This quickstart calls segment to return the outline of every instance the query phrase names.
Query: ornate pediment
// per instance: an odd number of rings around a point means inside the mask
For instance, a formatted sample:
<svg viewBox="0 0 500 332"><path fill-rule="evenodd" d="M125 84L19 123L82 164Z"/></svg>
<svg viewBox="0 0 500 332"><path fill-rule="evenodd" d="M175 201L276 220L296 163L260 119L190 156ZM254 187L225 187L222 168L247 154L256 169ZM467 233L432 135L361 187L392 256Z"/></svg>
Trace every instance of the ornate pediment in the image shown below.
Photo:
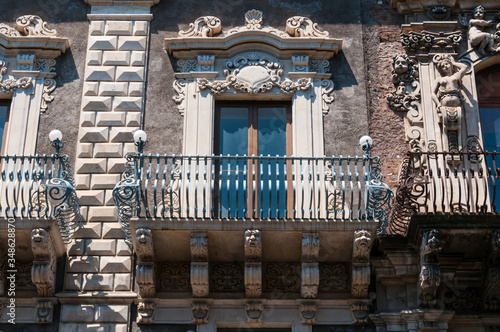
<svg viewBox="0 0 500 332"><path fill-rule="evenodd" d="M281 63L273 61L270 58L253 53L241 56L226 62L224 72L225 80L210 80L206 78L199 78L197 82L200 89L209 89L215 94L220 94L232 89L239 92L254 94L262 93L273 90L275 87L280 89L283 93L290 94L298 90L307 90L311 85L311 80L308 78L300 78L294 81L288 78L282 79L283 71L283 67Z"/></svg>

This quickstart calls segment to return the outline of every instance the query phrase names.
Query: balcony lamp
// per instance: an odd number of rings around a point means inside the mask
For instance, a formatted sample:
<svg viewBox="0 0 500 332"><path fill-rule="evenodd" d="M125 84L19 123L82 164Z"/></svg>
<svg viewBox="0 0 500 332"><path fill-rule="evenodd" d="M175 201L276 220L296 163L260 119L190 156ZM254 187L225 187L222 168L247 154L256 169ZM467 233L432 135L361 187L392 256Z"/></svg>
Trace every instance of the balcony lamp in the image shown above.
<svg viewBox="0 0 500 332"><path fill-rule="evenodd" d="M359 141L359 146L360 144L362 151L366 154L364 155L369 155L370 151L370 150L373 146L373 140L370 136L364 135L366 136L362 136Z"/></svg>
<svg viewBox="0 0 500 332"><path fill-rule="evenodd" d="M137 147L138 154L142 154L143 152L143 150L146 144L147 139L147 135L145 131L141 130L136 130L138 131L135 131L133 136L134 138L134 142Z"/></svg>
<svg viewBox="0 0 500 332"><path fill-rule="evenodd" d="M62 133L58 130L52 130L49 134L49 139L55 151L56 155L59 155L64 145L64 144L62 141Z"/></svg>

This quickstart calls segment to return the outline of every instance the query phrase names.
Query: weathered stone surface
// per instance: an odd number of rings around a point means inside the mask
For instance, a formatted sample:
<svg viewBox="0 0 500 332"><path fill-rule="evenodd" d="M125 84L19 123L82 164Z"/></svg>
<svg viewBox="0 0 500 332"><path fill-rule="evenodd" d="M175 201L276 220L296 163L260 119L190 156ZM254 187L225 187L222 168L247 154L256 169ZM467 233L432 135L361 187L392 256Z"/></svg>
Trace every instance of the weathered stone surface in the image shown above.
<svg viewBox="0 0 500 332"><path fill-rule="evenodd" d="M131 258L129 257L122 256L116 257L102 257L101 259L100 268L101 272L108 272L119 273L130 272L131 270Z"/></svg>
<svg viewBox="0 0 500 332"><path fill-rule="evenodd" d="M131 113L127 113L126 124L127 126L132 127L138 127L140 126L141 118L141 114L139 113L133 112L129 112Z"/></svg>
<svg viewBox="0 0 500 332"><path fill-rule="evenodd" d="M105 34L108 35L131 35L132 33L132 22L130 21L107 21L105 25Z"/></svg>
<svg viewBox="0 0 500 332"><path fill-rule="evenodd" d="M88 59L87 62L88 65L100 65L102 64L103 52L101 51L89 51L87 59Z"/></svg>
<svg viewBox="0 0 500 332"><path fill-rule="evenodd" d="M114 285L114 290L117 291L130 291L131 287L130 288L131 280L131 276L130 272L125 274L115 274Z"/></svg>
<svg viewBox="0 0 500 332"><path fill-rule="evenodd" d="M65 277L64 289L67 291L78 291L82 289L82 286L83 274L66 274Z"/></svg>
<svg viewBox="0 0 500 332"><path fill-rule="evenodd" d="M100 36L98 37L89 37L89 49L92 50L112 50L116 49L117 45L118 37L114 36Z"/></svg>
<svg viewBox="0 0 500 332"><path fill-rule="evenodd" d="M125 119L126 113L122 112L99 112L97 115L97 125L100 126L123 126L125 123Z"/></svg>
<svg viewBox="0 0 500 332"><path fill-rule="evenodd" d="M138 128L122 127L112 127L110 133L110 137L112 142L132 142L133 140L133 134L137 129Z"/></svg>
<svg viewBox="0 0 500 332"><path fill-rule="evenodd" d="M116 251L116 241L114 240L107 240L89 239L91 240L86 240L86 254L89 255L99 256L104 255L115 255ZM92 210L91 208L90 211Z"/></svg>
<svg viewBox="0 0 500 332"><path fill-rule="evenodd" d="M78 160L75 166L76 173L80 174L85 173L105 173L106 171L106 159L90 159L85 158L84 160L83 158Z"/></svg>
<svg viewBox="0 0 500 332"><path fill-rule="evenodd" d="M122 157L123 155L123 145L120 143L103 143L101 144L99 143L95 145L94 149L95 157ZM99 188L94 188L94 182L97 186L98 185L96 181L94 181L93 184L93 189L101 189ZM101 177L98 178L105 180L109 180L109 178ZM114 180L117 177L113 177ZM108 183L104 183L105 186ZM123 120L125 120L124 117L123 115ZM115 184L117 183L116 181Z"/></svg>
<svg viewBox="0 0 500 332"><path fill-rule="evenodd" d="M93 143L98 142L104 142L108 141L108 129L106 128L84 128L86 129L82 129L81 133L80 142L89 142Z"/></svg>
<svg viewBox="0 0 500 332"><path fill-rule="evenodd" d="M68 255L72 256L83 255L84 253L85 245L85 241L83 240L77 239L71 244L70 245L68 251Z"/></svg>
<svg viewBox="0 0 500 332"><path fill-rule="evenodd" d="M103 206L101 207L90 207L89 210L88 220L91 221L98 221L102 222L111 221L115 221L117 220L116 211L114 207L115 206Z"/></svg>
<svg viewBox="0 0 500 332"><path fill-rule="evenodd" d="M121 50L145 50L146 44L146 37L129 37L122 36L118 37L118 49Z"/></svg>
<svg viewBox="0 0 500 332"><path fill-rule="evenodd" d="M85 274L83 277L83 291L111 291L113 288L113 274L108 274L100 273L98 274Z"/></svg>
<svg viewBox="0 0 500 332"><path fill-rule="evenodd" d="M110 238L123 239L125 236L119 224L120 223L104 223L102 226L103 238ZM120 252L120 245L118 245L118 252Z"/></svg>
<svg viewBox="0 0 500 332"><path fill-rule="evenodd" d="M127 95L128 85L127 83L105 82L100 83L99 94L101 96L122 96Z"/></svg>
<svg viewBox="0 0 500 332"><path fill-rule="evenodd" d="M132 51L131 53L130 64L133 66L144 66L145 64L145 52L141 51Z"/></svg>
<svg viewBox="0 0 500 332"><path fill-rule="evenodd" d="M126 323L128 319L128 315L129 307L128 305L96 305L95 310L95 321L105 323Z"/></svg>
<svg viewBox="0 0 500 332"><path fill-rule="evenodd" d="M101 236L102 223L96 223L88 222L90 223L86 223L73 234L73 238L100 238Z"/></svg>
<svg viewBox="0 0 500 332"><path fill-rule="evenodd" d="M142 110L142 98L140 97L116 97L113 103L113 110L116 111L138 111L138 112Z"/></svg>
<svg viewBox="0 0 500 332"><path fill-rule="evenodd" d="M81 126L84 127L91 127L95 126L95 122L96 114L95 112L82 112L81 119Z"/></svg>
<svg viewBox="0 0 500 332"><path fill-rule="evenodd" d="M94 20L90 22L89 31L90 35L100 35L104 34L104 28L105 22L103 21L98 21Z"/></svg>
<svg viewBox="0 0 500 332"><path fill-rule="evenodd" d="M92 176L92 189L113 189L115 185L119 182L121 177L120 174L97 174Z"/></svg>
<svg viewBox="0 0 500 332"><path fill-rule="evenodd" d="M88 81L111 81L114 79L115 71L115 67L113 66L88 66L86 72L85 79Z"/></svg>
<svg viewBox="0 0 500 332"><path fill-rule="evenodd" d="M87 205L92 206L99 205L103 205L104 201L104 191L100 190L77 190L77 193L79 200L80 205Z"/></svg>
<svg viewBox="0 0 500 332"><path fill-rule="evenodd" d="M105 65L122 66L126 66L130 65L131 61L131 56L130 51L104 51L103 60L103 64Z"/></svg>
<svg viewBox="0 0 500 332"><path fill-rule="evenodd" d="M68 256L68 262L66 272L98 272L99 268L99 257L91 256Z"/></svg>
<svg viewBox="0 0 500 332"><path fill-rule="evenodd" d="M94 305L77 305L63 304L61 311L61 321L63 322L82 323L86 323L94 321Z"/></svg>
<svg viewBox="0 0 500 332"><path fill-rule="evenodd" d="M133 35L136 36L143 36L147 35L148 29L148 22L146 21L135 21L134 24L133 31Z"/></svg>
<svg viewBox="0 0 500 332"><path fill-rule="evenodd" d="M142 67L117 67L116 72L116 81L143 81L144 79L144 68Z"/></svg>
<svg viewBox="0 0 500 332"><path fill-rule="evenodd" d="M129 84L129 88L128 92L129 96L142 96L144 88L144 83L142 82L130 82Z"/></svg>
<svg viewBox="0 0 500 332"><path fill-rule="evenodd" d="M94 111L109 111L111 108L111 104L112 100L111 97L85 97L84 96L82 106L83 110Z"/></svg>
<svg viewBox="0 0 500 332"><path fill-rule="evenodd" d="M80 175L75 175L75 188L81 190L86 190L90 189L90 175L88 174L84 174Z"/></svg>
<svg viewBox="0 0 500 332"><path fill-rule="evenodd" d="M127 256L132 254L132 248L123 240L117 240L116 250L116 254L120 256L120 255Z"/></svg>

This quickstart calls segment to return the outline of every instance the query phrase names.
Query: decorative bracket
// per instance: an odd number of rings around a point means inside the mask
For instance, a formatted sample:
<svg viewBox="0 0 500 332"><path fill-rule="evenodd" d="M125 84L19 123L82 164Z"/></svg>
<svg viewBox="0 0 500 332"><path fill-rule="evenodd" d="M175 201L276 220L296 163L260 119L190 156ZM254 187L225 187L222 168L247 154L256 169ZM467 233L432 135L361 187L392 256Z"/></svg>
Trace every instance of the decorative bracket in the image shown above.
<svg viewBox="0 0 500 332"><path fill-rule="evenodd" d="M179 31L179 37L212 37L217 34L221 32L222 28L221 21L218 17L212 16L204 16L197 18L194 22L189 24L189 29L185 31Z"/></svg>
<svg viewBox="0 0 500 332"><path fill-rule="evenodd" d="M36 322L39 323L50 323L52 322L53 314L53 308L54 304L52 300L39 300L36 307L37 311L37 317Z"/></svg>
<svg viewBox="0 0 500 332"><path fill-rule="evenodd" d="M251 302L247 302L245 305L246 315L248 324L249 323L262 323L263 310L264 306L262 302L257 301L253 301Z"/></svg>
<svg viewBox="0 0 500 332"><path fill-rule="evenodd" d="M192 232L191 235L190 245L191 251L191 284L193 297L207 297L209 293L209 282L208 259L208 240L206 232Z"/></svg>
<svg viewBox="0 0 500 332"><path fill-rule="evenodd" d="M198 324L204 324L208 323L209 315L209 306L207 302L204 302L196 301L192 303L192 313L193 323Z"/></svg>
<svg viewBox="0 0 500 332"><path fill-rule="evenodd" d="M138 302L138 310L137 323L146 324L150 324L154 322L154 318L156 306L156 303L151 301L146 301L142 302Z"/></svg>
<svg viewBox="0 0 500 332"><path fill-rule="evenodd" d="M31 230L31 246L34 258L31 274L33 283L36 285L38 294L41 297L46 297L54 295L56 266L56 255L52 243L50 235L45 229L39 228Z"/></svg>
<svg viewBox="0 0 500 332"><path fill-rule="evenodd" d="M245 293L248 298L257 298L261 296L262 290L262 250L261 231L252 229L245 232Z"/></svg>
<svg viewBox="0 0 500 332"><path fill-rule="evenodd" d="M424 233L420 250L420 268L419 287L418 287L420 307L430 307L436 302L436 293L439 286L441 278L440 267L437 258L438 253L442 250L442 245L439 230L433 229Z"/></svg>
<svg viewBox="0 0 500 332"><path fill-rule="evenodd" d="M358 230L354 232L352 259L352 279L351 294L353 298L360 299L364 299L368 298L368 287L370 283L370 253L372 246L372 237L370 231L364 230Z"/></svg>
<svg viewBox="0 0 500 332"><path fill-rule="evenodd" d="M141 228L136 231L135 244L135 248L137 256L136 271L136 280L139 287L139 295L143 298L150 298L154 296L156 291L155 288L155 273L154 268L155 260L153 239L151 230L146 228Z"/></svg>
<svg viewBox="0 0 500 332"><path fill-rule="evenodd" d="M317 313L317 304L313 302L304 302L299 304L299 310L301 318L301 322L304 324L314 324L316 323Z"/></svg>
<svg viewBox="0 0 500 332"><path fill-rule="evenodd" d="M303 233L302 242L302 266L301 289L301 296L304 298L316 298L318 293L319 279L319 266L318 259L320 247L319 238L319 233Z"/></svg>
<svg viewBox="0 0 500 332"><path fill-rule="evenodd" d="M368 322L368 318L370 307L371 306L367 303L363 302L356 302L352 304L351 305L351 313L355 324L365 324Z"/></svg>

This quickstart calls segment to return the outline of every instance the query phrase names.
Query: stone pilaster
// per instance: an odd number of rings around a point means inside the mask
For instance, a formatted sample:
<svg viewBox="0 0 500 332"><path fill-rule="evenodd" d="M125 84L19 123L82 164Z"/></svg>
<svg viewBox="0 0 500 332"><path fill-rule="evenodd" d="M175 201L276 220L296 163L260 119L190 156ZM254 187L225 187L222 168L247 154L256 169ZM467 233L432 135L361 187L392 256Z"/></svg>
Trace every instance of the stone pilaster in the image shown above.
<svg viewBox="0 0 500 332"><path fill-rule="evenodd" d="M144 106L145 83L150 21L152 17L149 10L154 1L137 1L132 5L110 2L96 2L87 0L91 7L86 63L75 169L76 187L85 222L82 228L74 235L75 241L69 249L64 289L66 293L82 296L96 291L110 293L116 297L135 298L132 282L132 248L125 242L123 233L119 226L112 197L112 188L120 181L125 163L124 155L135 150L133 142L133 132L139 129ZM127 323L130 319L130 304L110 305L62 305L61 328L71 329L71 323L98 324L123 324L123 330L127 329Z"/></svg>

